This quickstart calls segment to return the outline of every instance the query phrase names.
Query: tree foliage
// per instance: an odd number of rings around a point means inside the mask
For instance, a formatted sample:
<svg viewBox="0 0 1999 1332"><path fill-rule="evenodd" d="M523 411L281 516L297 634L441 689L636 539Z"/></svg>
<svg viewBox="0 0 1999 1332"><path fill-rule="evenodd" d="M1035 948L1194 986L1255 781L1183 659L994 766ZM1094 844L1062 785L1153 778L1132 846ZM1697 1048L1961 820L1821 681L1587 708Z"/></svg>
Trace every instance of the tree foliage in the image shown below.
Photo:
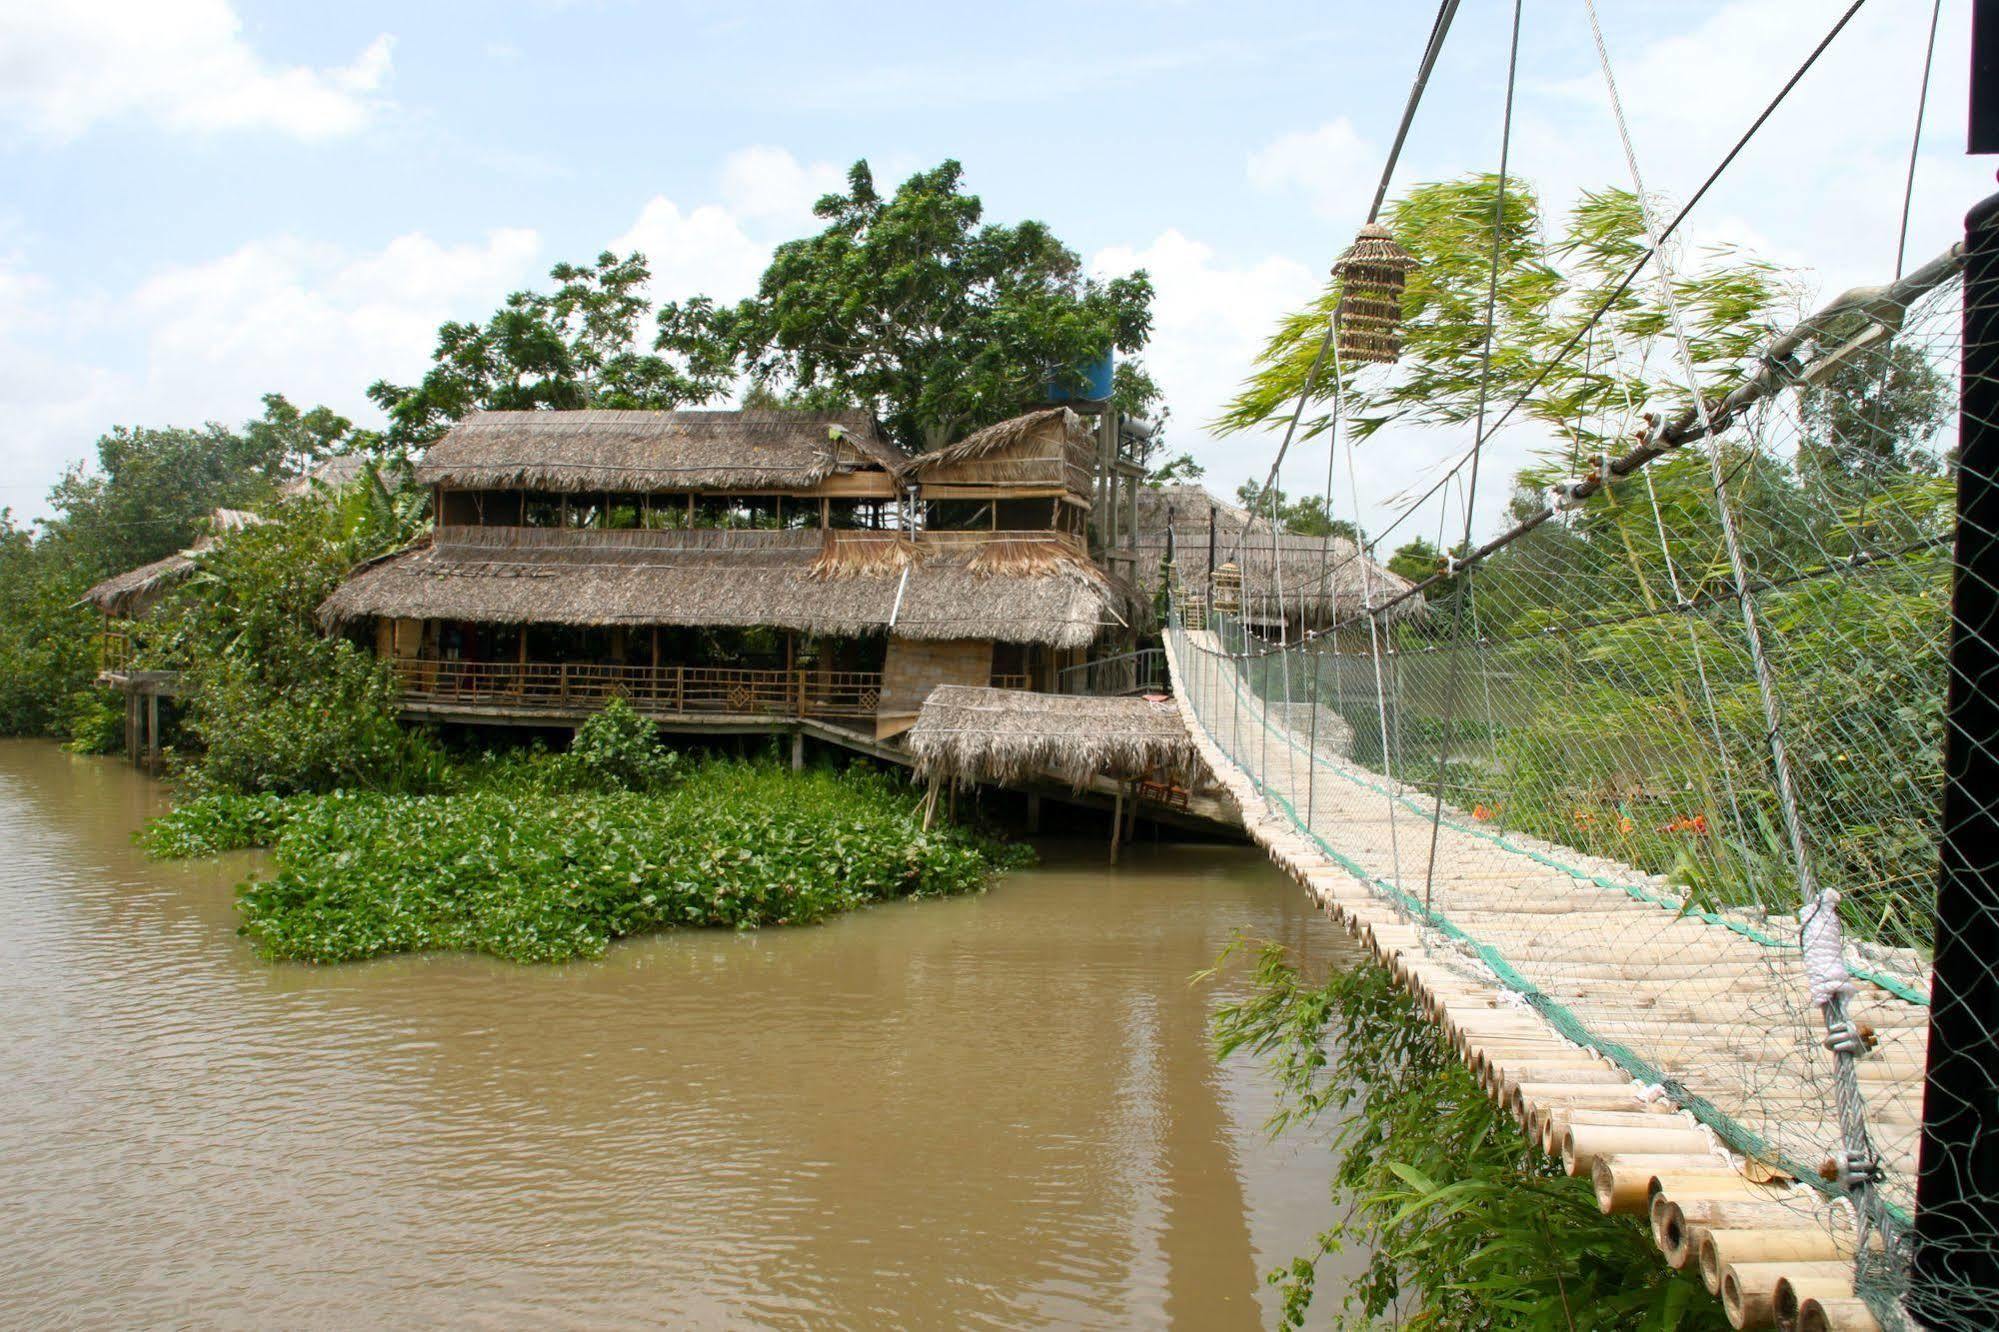
<svg viewBox="0 0 1999 1332"><path fill-rule="evenodd" d="M484 324L452 321L440 327L431 370L413 387L378 380L368 388L369 397L389 415L388 442L404 451L427 445L465 415L480 410L664 409L708 401L724 391L732 378L725 366L690 366L642 348L642 330L653 306L645 289L651 272L645 256L635 253L622 257L606 250L590 265L559 263L551 269L554 291L516 291Z"/></svg>
<svg viewBox="0 0 1999 1332"><path fill-rule="evenodd" d="M1569 1178L1496 1108L1446 1043L1387 973L1369 965L1308 979L1279 944L1258 953L1250 994L1216 1013L1216 1045L1223 1058L1240 1050L1261 1057L1278 1075L1279 1105L1269 1124L1274 1134L1331 1126L1335 1199L1342 1218L1319 1236L1315 1248L1269 1275L1284 1294L1281 1326L1302 1327L1315 1298L1318 1259L1352 1244L1369 1255L1360 1277L1340 1293L1343 1313L1367 1322L1393 1317L1396 1327L1474 1332L1508 1329L1720 1329L1727 1326L1718 1304L1703 1293L1694 1272L1666 1269L1642 1221L1600 1214L1588 1179Z"/></svg>
<svg viewBox="0 0 1999 1332"><path fill-rule="evenodd" d="M1037 220L1008 225L985 221L982 202L962 189L962 167L954 160L918 174L884 197L864 160L850 168L846 192L827 195L814 206L822 231L779 246L754 296L728 308L701 298L661 308L658 346L682 356L698 374L721 378L741 372L755 383L874 411L897 440L912 450L933 448L1035 404L1049 381L1079 382L1074 369L1108 352L1136 353L1152 331L1152 287L1145 272L1102 280L1086 275L1080 257ZM1157 387L1129 360L1118 367L1114 398L1124 410L1142 414L1158 397Z"/></svg>
<svg viewBox="0 0 1999 1332"><path fill-rule="evenodd" d="M1646 245L1637 196L1617 188L1583 196L1552 230L1530 185L1508 181L1499 238L1499 279L1493 313L1491 363L1485 392L1494 412L1520 398L1519 417L1555 428L1583 458L1602 451L1602 420L1624 420L1633 407L1675 411L1686 403L1678 358L1643 358L1635 353L1667 328L1665 307L1649 277L1612 294ZM1385 221L1418 261L1404 293L1403 360L1393 374L1375 375L1347 365L1344 382L1357 441L1393 424L1460 425L1476 418L1487 329L1486 309L1499 181L1489 174L1415 186L1390 206ZM1685 265L1675 288L1701 382L1711 393L1739 382L1745 361L1794 292L1772 265L1717 247ZM1336 279L1310 305L1285 317L1259 356L1256 368L1217 423L1225 431L1261 428L1284 418L1294 405L1340 295ZM1337 381L1329 369L1322 371L1301 428L1307 438L1327 430ZM1584 332L1597 308L1609 304L1597 331ZM1558 363L1555 355L1580 333L1581 345Z"/></svg>

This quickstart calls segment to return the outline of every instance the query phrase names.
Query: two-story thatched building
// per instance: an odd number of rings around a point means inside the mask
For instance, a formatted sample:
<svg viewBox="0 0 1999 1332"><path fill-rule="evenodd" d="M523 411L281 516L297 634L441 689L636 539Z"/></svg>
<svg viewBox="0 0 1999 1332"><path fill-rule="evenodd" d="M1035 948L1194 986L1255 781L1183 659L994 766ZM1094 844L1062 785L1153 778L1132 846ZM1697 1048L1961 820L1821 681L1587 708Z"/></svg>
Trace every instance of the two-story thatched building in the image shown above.
<svg viewBox="0 0 1999 1332"><path fill-rule="evenodd" d="M477 413L452 429L418 465L417 480L434 488L435 531L428 542L358 569L321 610L330 627L365 630L399 674L411 712L458 719L528 719L584 713L615 692L667 724L706 725L761 717L832 718L882 738L906 729L938 683L1051 688L1057 671L1131 623L1131 592L1091 561L1083 531L1090 503L1087 426L1059 408L980 432L954 448L915 461L898 452L866 413L743 411Z"/></svg>

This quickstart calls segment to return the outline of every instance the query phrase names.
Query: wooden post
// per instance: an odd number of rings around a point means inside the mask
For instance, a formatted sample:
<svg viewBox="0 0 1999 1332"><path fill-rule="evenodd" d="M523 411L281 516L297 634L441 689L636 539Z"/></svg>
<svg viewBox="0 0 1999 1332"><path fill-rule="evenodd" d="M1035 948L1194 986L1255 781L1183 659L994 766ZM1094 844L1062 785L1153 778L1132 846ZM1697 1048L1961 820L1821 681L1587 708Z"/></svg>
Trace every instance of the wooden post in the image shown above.
<svg viewBox="0 0 1999 1332"><path fill-rule="evenodd" d="M1030 835L1037 835L1041 832L1042 798L1039 793L1029 792L1026 798L1026 812L1027 830Z"/></svg>
<svg viewBox="0 0 1999 1332"><path fill-rule="evenodd" d="M159 695L156 688L147 694L147 761L149 769L157 769L160 758L159 707Z"/></svg>
<svg viewBox="0 0 1999 1332"><path fill-rule="evenodd" d="M675 713L685 713L685 683L684 679L685 667L677 664L675 668L674 709Z"/></svg>
<svg viewBox="0 0 1999 1332"><path fill-rule="evenodd" d="M929 830L933 823L938 796L940 778L936 775L932 775L924 804L924 814L923 827L925 831Z"/></svg>
<svg viewBox="0 0 1999 1332"><path fill-rule="evenodd" d="M1114 866L1118 863L1121 831L1123 822L1125 791L1123 785L1118 785L1114 799L1113 817L1111 823L1110 863Z"/></svg>
<svg viewBox="0 0 1999 1332"><path fill-rule="evenodd" d="M126 715L125 720L125 747L127 760L135 764L139 761L139 705L137 693L128 685L125 690Z"/></svg>
<svg viewBox="0 0 1999 1332"><path fill-rule="evenodd" d="M804 734L802 728L793 732L791 748L791 769L794 773L803 771L804 765Z"/></svg>
<svg viewBox="0 0 1999 1332"><path fill-rule="evenodd" d="M956 804L959 782L957 778L953 777L950 782L947 797L947 803L946 822L955 826L956 822Z"/></svg>

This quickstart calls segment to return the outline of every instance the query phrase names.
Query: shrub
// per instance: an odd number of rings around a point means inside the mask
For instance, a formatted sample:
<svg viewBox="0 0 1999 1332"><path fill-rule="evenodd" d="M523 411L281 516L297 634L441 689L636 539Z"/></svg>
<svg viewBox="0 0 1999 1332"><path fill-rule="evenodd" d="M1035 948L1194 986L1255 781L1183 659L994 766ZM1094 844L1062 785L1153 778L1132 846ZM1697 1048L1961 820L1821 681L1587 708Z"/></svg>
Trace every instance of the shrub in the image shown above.
<svg viewBox="0 0 1999 1332"><path fill-rule="evenodd" d="M604 709L589 718L577 732L564 758L563 768L580 786L603 790L653 791L666 788L676 775L677 757L661 743L656 725L636 712L623 698L613 698Z"/></svg>
<svg viewBox="0 0 1999 1332"><path fill-rule="evenodd" d="M66 747L79 754L106 754L116 752L124 746L124 704L121 696L112 690L94 687L74 692L64 707L63 728L70 737Z"/></svg>
<svg viewBox="0 0 1999 1332"><path fill-rule="evenodd" d="M1340 1121L1329 1142L1337 1157L1334 1184L1340 1215L1319 1238L1316 1249L1268 1276L1285 1293L1281 1325L1300 1328L1314 1297L1317 1259L1352 1242L1371 1254L1367 1267L1344 1293L1344 1313L1410 1328L1461 1329L1551 1328L1703 1332L1727 1328L1719 1303L1703 1293L1693 1272L1665 1268L1645 1226L1632 1218L1600 1214L1588 1179L1568 1178L1485 1095L1448 1045L1386 972L1366 964L1308 983L1278 944L1262 949L1250 998L1219 1009L1216 1026L1219 1053L1247 1050L1266 1057L1278 1074L1281 1102L1272 1131L1311 1124L1327 1111Z"/></svg>

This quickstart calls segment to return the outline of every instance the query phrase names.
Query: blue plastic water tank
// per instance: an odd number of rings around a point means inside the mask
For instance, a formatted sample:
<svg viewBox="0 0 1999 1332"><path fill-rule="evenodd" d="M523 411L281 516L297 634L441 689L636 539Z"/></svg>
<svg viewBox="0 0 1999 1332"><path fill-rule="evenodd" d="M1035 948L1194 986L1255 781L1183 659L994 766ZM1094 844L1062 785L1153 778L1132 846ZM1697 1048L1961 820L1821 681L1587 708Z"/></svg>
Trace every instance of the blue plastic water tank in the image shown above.
<svg viewBox="0 0 1999 1332"><path fill-rule="evenodd" d="M1099 402L1107 400L1111 396L1114 379L1114 354L1107 351L1101 358L1075 366L1075 373L1081 382L1075 388L1052 378L1044 384L1045 398L1051 402Z"/></svg>

